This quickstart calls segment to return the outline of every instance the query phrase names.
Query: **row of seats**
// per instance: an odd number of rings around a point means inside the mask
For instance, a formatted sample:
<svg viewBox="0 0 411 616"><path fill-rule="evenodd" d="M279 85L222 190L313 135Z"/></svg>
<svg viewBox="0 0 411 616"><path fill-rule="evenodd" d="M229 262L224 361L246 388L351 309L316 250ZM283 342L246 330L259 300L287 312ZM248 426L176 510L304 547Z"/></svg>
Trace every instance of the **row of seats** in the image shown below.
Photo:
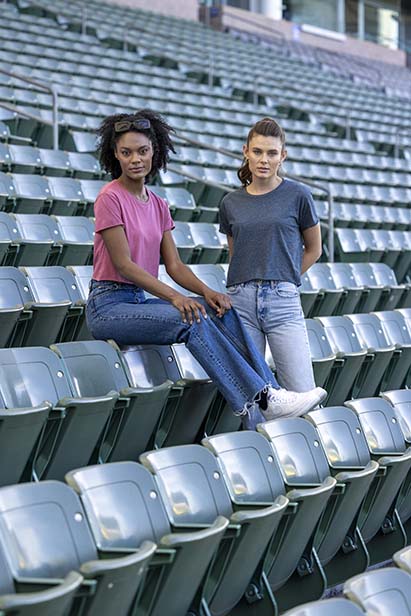
<svg viewBox="0 0 411 616"><path fill-rule="evenodd" d="M93 593L79 586L70 590L87 614L129 614L130 605L146 607L148 614L185 614L193 600L195 608L203 602L211 614L236 614L235 606L261 602L261 608L276 613L301 602L321 597L326 587L342 582L408 545L409 502L411 450L401 429L400 414L410 420L410 393L405 391L387 393L385 398L372 398L314 411L305 417L261 423L257 431L229 432L204 438L201 445L189 444L148 451L140 455L140 464L134 461L105 463L72 470L65 474L66 485L57 480L0 487L0 556L10 568L1 572L10 593L14 581L60 579L73 570L81 573L95 588ZM111 588L117 589L115 606L110 598ZM141 592L137 594L136 584L142 584ZM36 541L26 540L35 533Z"/></svg>
<svg viewBox="0 0 411 616"><path fill-rule="evenodd" d="M383 206L360 204L334 202L333 209L334 225L343 228L343 227L358 228L397 230L410 230L411 226L411 210L403 207ZM323 201L316 201L316 211L321 221L328 221L328 203Z"/></svg>
<svg viewBox="0 0 411 616"><path fill-rule="evenodd" d="M305 604L286 612L283 616L328 616L332 614L336 616L364 616L364 614L372 614L376 616L411 616L411 549L408 547L393 554L393 562L398 568L389 567L355 576L346 581L343 588L344 598L336 598L320 601L316 601Z"/></svg>

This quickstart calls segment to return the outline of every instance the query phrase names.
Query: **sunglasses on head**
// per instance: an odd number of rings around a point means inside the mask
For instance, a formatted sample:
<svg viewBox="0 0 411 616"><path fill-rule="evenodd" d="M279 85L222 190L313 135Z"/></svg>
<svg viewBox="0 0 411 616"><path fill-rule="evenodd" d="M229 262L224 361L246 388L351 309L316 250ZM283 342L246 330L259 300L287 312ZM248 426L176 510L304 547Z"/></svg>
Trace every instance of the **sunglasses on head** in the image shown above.
<svg viewBox="0 0 411 616"><path fill-rule="evenodd" d="M151 125L150 120L146 118L139 118L141 119L129 120L123 120L119 121L114 124L114 131L117 133L126 132L133 128L140 130L146 130L150 129Z"/></svg>

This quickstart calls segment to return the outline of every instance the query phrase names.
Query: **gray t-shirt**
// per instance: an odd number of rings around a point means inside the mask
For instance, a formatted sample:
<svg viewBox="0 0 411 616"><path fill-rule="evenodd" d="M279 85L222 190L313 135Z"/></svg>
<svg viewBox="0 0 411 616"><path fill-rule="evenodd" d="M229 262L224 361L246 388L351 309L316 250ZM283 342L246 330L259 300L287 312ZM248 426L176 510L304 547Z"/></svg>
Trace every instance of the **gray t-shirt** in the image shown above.
<svg viewBox="0 0 411 616"><path fill-rule="evenodd" d="M306 186L285 178L280 185L268 193L261 195L251 195L243 188L225 195L220 205L220 232L233 237L233 253L228 272L227 286L258 279L292 282L297 285L301 285L301 267L303 251L302 231L319 223L311 193Z"/></svg>

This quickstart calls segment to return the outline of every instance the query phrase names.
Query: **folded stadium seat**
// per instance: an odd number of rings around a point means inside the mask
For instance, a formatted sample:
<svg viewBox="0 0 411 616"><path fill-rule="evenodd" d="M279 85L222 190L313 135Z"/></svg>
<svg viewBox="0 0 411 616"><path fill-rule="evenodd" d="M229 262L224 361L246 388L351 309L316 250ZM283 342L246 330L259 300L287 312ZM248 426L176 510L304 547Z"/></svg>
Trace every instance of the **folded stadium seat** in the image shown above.
<svg viewBox="0 0 411 616"><path fill-rule="evenodd" d="M350 213L351 217L350 228L360 229L367 228L376 228L376 224L373 225L371 219L372 214L369 208L371 207L364 204L347 204L346 208Z"/></svg>
<svg viewBox="0 0 411 616"><path fill-rule="evenodd" d="M360 551L358 555L362 561L361 551L364 540L371 559L370 565L390 558L395 547L403 541L402 525L394 526L391 523L394 513L399 491L404 480L404 457L388 456L379 457L370 453L362 426L356 413L351 408L339 407L328 407L310 412L306 417L315 425L326 453L328 461L334 472L364 468L369 468L370 464L379 466L360 509L358 524L361 536L355 534L355 529L350 533L346 547L348 553L357 546Z"/></svg>
<svg viewBox="0 0 411 616"><path fill-rule="evenodd" d="M398 245L398 242L394 244L392 234L388 231L383 229L379 229L372 232L375 238L376 238L376 242L380 247L385 246L385 251L384 255L381 260L383 263L392 268L394 267L401 253L401 246Z"/></svg>
<svg viewBox="0 0 411 616"><path fill-rule="evenodd" d="M12 210L21 213L29 213L34 214L49 210L52 197L48 181L48 178L39 175L23 174L17 174L15 173L8 176L11 180L14 186L14 194L15 204Z"/></svg>
<svg viewBox="0 0 411 616"><path fill-rule="evenodd" d="M214 223L218 223L219 213L219 207L214 206L197 205L195 219L197 222Z"/></svg>
<svg viewBox="0 0 411 616"><path fill-rule="evenodd" d="M398 229L403 228L407 228L407 222L410 218L402 216L401 208L398 208L383 206L382 207L372 206L375 210L379 210L381 221L381 229L386 230Z"/></svg>
<svg viewBox="0 0 411 616"><path fill-rule="evenodd" d="M195 262L197 257L196 245L192 237L190 225L186 222L176 221L174 229L172 231L174 241L181 259L185 263Z"/></svg>
<svg viewBox="0 0 411 616"><path fill-rule="evenodd" d="M318 303L312 310L312 314L316 316L328 316L334 314L342 314L346 293L342 287L338 288L327 266L323 263L314 263L303 276L307 277L313 289L319 292Z"/></svg>
<svg viewBox="0 0 411 616"><path fill-rule="evenodd" d="M71 165L68 153L64 151L44 148L38 148L42 168L46 176L50 177L53 176L63 177L68 175L72 175Z"/></svg>
<svg viewBox="0 0 411 616"><path fill-rule="evenodd" d="M218 264L194 264L189 267L195 275L204 283L211 288L222 293L226 293L226 273L224 269Z"/></svg>
<svg viewBox="0 0 411 616"><path fill-rule="evenodd" d="M293 418L267 422L259 425L258 430L271 442L273 451L280 465L286 486L290 489L316 486L333 476L335 483L331 491L330 496L313 537L313 546L324 569L327 585L332 586L345 580L347 576L365 570L368 564L368 553L364 545L358 525L358 518L361 506L378 469L378 464L369 461L363 468L330 469L325 452L321 444L318 433L311 423L301 418ZM351 543L356 542L356 550ZM296 584L295 591L299 595Z"/></svg>
<svg viewBox="0 0 411 616"><path fill-rule="evenodd" d="M336 288L343 288L346 293L341 300L343 304L341 308L339 306L339 314L345 314L358 312L358 306L365 291L363 285L358 285L355 279L350 265L346 263L326 263L325 265L334 281Z"/></svg>
<svg viewBox="0 0 411 616"><path fill-rule="evenodd" d="M101 180L79 179L83 196L83 207L77 209L76 215L94 216L94 203L100 190L107 184L107 181Z"/></svg>
<svg viewBox="0 0 411 616"><path fill-rule="evenodd" d="M308 317L315 316L315 308L321 305L321 300L322 294L317 290L313 289L312 284L307 275L307 272L301 276L301 284L299 288L300 298L303 311L306 318Z"/></svg>
<svg viewBox="0 0 411 616"><path fill-rule="evenodd" d="M46 214L15 214L13 213L9 215L13 224L13 233L16 226L18 234L15 234L15 243L18 244L18 249L13 260L14 265L36 266L51 265L58 262L61 249L56 243L59 238L59 234L57 226L54 220Z"/></svg>
<svg viewBox="0 0 411 616"><path fill-rule="evenodd" d="M134 387L144 387L157 385L167 380L174 384L169 395L165 408L156 431L155 446L161 446L194 442L198 435L202 438L201 428L203 423L206 419L216 396L216 387L204 370L187 349L184 344L175 344L170 346L164 345L145 345L122 347L122 356L128 376L130 385Z"/></svg>
<svg viewBox="0 0 411 616"><path fill-rule="evenodd" d="M284 613L283 616L328 616L332 614L335 616L363 616L364 612L359 607L349 600L342 598L329 598L331 599L320 600L306 603Z"/></svg>
<svg viewBox="0 0 411 616"><path fill-rule="evenodd" d="M113 391L103 396L91 398L73 398L64 363L49 349L40 347L0 349L0 370L7 376L2 391L4 408L27 408L45 405L44 400L53 405L46 428L42 433L40 440L33 452L31 461L26 468L24 479L61 479L68 470L87 464L110 416L119 394ZM20 383L18 389L13 386L16 382Z"/></svg>
<svg viewBox="0 0 411 616"><path fill-rule="evenodd" d="M399 467L398 472L401 479L400 489L397 493L398 497L392 507L391 514L387 516L386 532L396 532L397 538L393 540L397 547L393 544L391 554L397 549L405 546L407 542L407 536L403 525L411 521L411 503L410 499L411 483L410 471L411 465L411 447L406 447L404 435L401 430L400 423L397 419L394 409L388 401L380 397L376 398L367 398L346 402L345 405L354 410L358 415L371 454L375 456L386 456L391 463L397 461ZM385 553L379 555L372 560L373 563L382 561L390 557L390 554ZM377 548L374 556L378 554ZM382 458L381 463L385 464Z"/></svg>
<svg viewBox="0 0 411 616"><path fill-rule="evenodd" d="M334 202L334 220L335 226L342 227L340 228L352 227L352 225L355 220L355 206L350 203L344 203Z"/></svg>
<svg viewBox="0 0 411 616"><path fill-rule="evenodd" d="M395 210L395 217L394 230L409 230L411 225L411 211L406 208L402 208L398 207L398 208L387 207L383 209L388 211L392 215Z"/></svg>
<svg viewBox="0 0 411 616"><path fill-rule="evenodd" d="M3 211L4 209L12 210L15 208L16 200L16 189L13 182L12 175L4 173L0 170L0 207Z"/></svg>
<svg viewBox="0 0 411 616"><path fill-rule="evenodd" d="M379 262L383 260L388 252L388 247L384 244L383 240L379 238L378 231L374 231L369 229L358 229L355 230L361 250L368 252L369 260L372 261Z"/></svg>
<svg viewBox="0 0 411 616"><path fill-rule="evenodd" d="M160 171L159 174L159 178L161 185L166 186L177 186L185 188L187 182L187 178L176 171L171 171L169 168L166 172ZM177 169L177 164L172 166Z"/></svg>
<svg viewBox="0 0 411 616"><path fill-rule="evenodd" d="M395 236L393 239L393 243L398 242L401 246L401 252L394 269L398 281L401 282L405 279L409 279L409 277L411 266L411 236L409 231L391 231L390 234Z"/></svg>
<svg viewBox="0 0 411 616"><path fill-rule="evenodd" d="M136 612L153 616L180 616L187 613L228 525L228 520L221 515L207 528L187 530L173 533L154 478L143 466L134 462L120 462L98 465L72 471L66 475L66 481L80 495L98 551L101 555L113 553L117 551L125 554L134 552L143 541L154 541L158 546L137 602ZM108 534L106 530L108 516L117 532Z"/></svg>
<svg viewBox="0 0 411 616"><path fill-rule="evenodd" d="M336 354L332 351L330 343L320 322L315 319L305 319L309 342L311 358L314 374L315 384L324 388L332 372L332 377L329 382L332 383L331 390L340 370L345 362L341 359L337 359Z"/></svg>
<svg viewBox="0 0 411 616"><path fill-rule="evenodd" d="M357 262L368 261L370 257L370 249L361 247L359 241L357 234L355 229L341 228L335 228L336 250L340 261L345 262Z"/></svg>
<svg viewBox="0 0 411 616"><path fill-rule="evenodd" d="M217 230L213 224L196 222L198 223L188 223L189 229L195 245L197 254L196 261L198 263L214 264L218 263L222 260L224 249L217 234Z"/></svg>
<svg viewBox="0 0 411 616"><path fill-rule="evenodd" d="M386 375L384 388L388 390L397 389L406 386L410 379L409 375L411 366L411 335L408 329L406 321L403 314L399 311L384 311L372 313L377 317L390 344L395 346L394 360L389 371Z"/></svg>
<svg viewBox="0 0 411 616"><path fill-rule="evenodd" d="M387 265L383 263L370 263L369 265L373 271L375 279L378 285L384 285L384 293L376 310L392 310L403 303L404 297L410 294L410 289L404 285L399 285L396 279L394 271Z"/></svg>
<svg viewBox="0 0 411 616"><path fill-rule="evenodd" d="M80 178L89 179L100 179L104 174L101 169L99 162L92 154L73 152L68 152L68 155L70 166L75 178L82 179Z"/></svg>
<svg viewBox="0 0 411 616"><path fill-rule="evenodd" d="M51 585L65 576L71 571L78 570L84 578L75 599L71 613L86 613L91 616L115 614L126 616L133 605L135 597L144 580L149 562L155 553L156 545L152 542L143 542L136 551L125 556L115 556L108 559L100 559L79 498L69 486L56 481L41 482L0 488L0 539L3 545L8 566L15 582L30 583L33 589L37 583L42 589L47 583ZM36 536L35 542L28 540L27 534Z"/></svg>
<svg viewBox="0 0 411 616"><path fill-rule="evenodd" d="M64 133L63 138L63 146L69 149L73 149L78 152L95 152L96 148L96 135L92 133L88 132L69 129Z"/></svg>
<svg viewBox="0 0 411 616"><path fill-rule="evenodd" d="M42 169L42 163L39 151L37 148L31 146L15 145L10 144L8 147L9 157L9 171L28 174L35 173L40 173Z"/></svg>
<svg viewBox="0 0 411 616"><path fill-rule="evenodd" d="M83 577L77 572L71 571L63 580L56 584L51 584L49 588L35 592L24 592L24 585L20 585L17 593L16 586L10 571L9 571L3 549L0 543L0 610L2 614L14 614L17 616L65 616L74 600L74 596L83 581Z"/></svg>
<svg viewBox="0 0 411 616"><path fill-rule="evenodd" d="M327 399L327 405L338 405L342 404L354 394L357 382L362 383L362 375L368 373L369 363L366 363L368 353L366 349L362 347L357 337L352 323L347 319L342 316L333 316L329 317L315 317L322 325L331 347L337 358L343 360L343 364L338 373L335 381L333 375L332 387L328 382L326 385L329 395Z"/></svg>
<svg viewBox="0 0 411 616"><path fill-rule="evenodd" d="M13 265L18 246L14 241L16 234L19 235L17 228L12 219L6 212L0 212L0 265Z"/></svg>
<svg viewBox="0 0 411 616"><path fill-rule="evenodd" d="M173 220L184 221L189 221L193 219L196 211L196 204L193 195L183 188L171 187L149 186L150 189L155 193L166 200L169 206Z"/></svg>
<svg viewBox="0 0 411 616"><path fill-rule="evenodd" d="M81 329L85 317L84 312L84 303L72 273L62 266L47 266L45 267L21 267L20 269L26 277L29 286L34 298L37 303L55 307L53 314L48 317L54 321L60 321L63 316L61 328L54 341L69 341L77 339L77 332Z"/></svg>
<svg viewBox="0 0 411 616"><path fill-rule="evenodd" d="M273 503L281 495L286 496L289 502L277 529L273 529L273 534L267 554L264 561L254 575L255 595L264 600L264 589L272 590L280 611L310 597L321 596L326 583L323 570L312 544L312 538L330 496L335 486L335 481L329 476L317 486L286 486L291 489L287 492L279 465L269 442L260 434L250 431L245 431L215 436L203 440L202 444L206 447L218 458L233 505L237 508ZM247 601L243 599L243 608L247 607Z"/></svg>
<svg viewBox="0 0 411 616"><path fill-rule="evenodd" d="M363 286L364 290L361 300L357 308L357 312L365 313L373 311L380 304L383 294L384 288L382 285L378 285L373 271L369 263L350 263L350 267L352 271L355 280L359 286Z"/></svg>
<svg viewBox="0 0 411 616"><path fill-rule="evenodd" d="M92 277L93 271L93 265L89 265L85 266L67 266L67 269L75 276L76 284L83 300L87 301L89 293L89 284Z"/></svg>
<svg viewBox="0 0 411 616"><path fill-rule="evenodd" d="M388 341L379 321L375 314L352 314L345 317L353 323L355 332L359 340L362 347L367 349L368 353L366 361L370 362L368 371L361 373L362 380L356 381L356 393L355 397L368 397L378 395L379 391L384 387L385 379L385 375L390 373L397 360L392 361L395 353L396 347Z"/></svg>
<svg viewBox="0 0 411 616"><path fill-rule="evenodd" d="M154 386L130 386L118 348L103 341L93 340L52 345L51 349L58 354L65 366L67 376L70 382L72 395L81 398L91 398L104 397L108 391L120 392L113 407L113 412L98 444L97 450L93 456L95 462L126 460L136 460L139 454L151 446L153 434L156 428L169 394L172 383L166 379Z"/></svg>
<svg viewBox="0 0 411 616"><path fill-rule="evenodd" d="M140 458L141 462L155 476L159 491L165 503L168 517L172 527L176 529L202 525L213 525L220 514L228 518L230 522L216 555L205 586L196 598L196 609L203 605L211 616L235 614L235 608L249 588L256 570L265 554L272 536L288 503L288 499L281 495L272 504L251 509L244 506L234 512L217 460L207 449L198 445L182 445L145 453Z"/></svg>
<svg viewBox="0 0 411 616"><path fill-rule="evenodd" d="M82 205L85 200L79 180L68 177L52 177L48 178L52 199L52 203L49 212L56 215L72 216L82 209Z"/></svg>
<svg viewBox="0 0 411 616"><path fill-rule="evenodd" d="M57 243L61 248L61 252L58 259L58 264L63 266L70 265L87 265L92 263L93 255L94 231L94 222L88 218L81 216L54 216L50 217L57 223L60 238L59 236Z"/></svg>
<svg viewBox="0 0 411 616"><path fill-rule="evenodd" d="M377 614L380 616L391 616L391 614L395 614L399 616L409 616L411 613L411 586L410 588L411 577L407 572L398 569L390 567L374 571L370 571L355 577L346 581L343 590L345 597L356 603L368 614Z"/></svg>

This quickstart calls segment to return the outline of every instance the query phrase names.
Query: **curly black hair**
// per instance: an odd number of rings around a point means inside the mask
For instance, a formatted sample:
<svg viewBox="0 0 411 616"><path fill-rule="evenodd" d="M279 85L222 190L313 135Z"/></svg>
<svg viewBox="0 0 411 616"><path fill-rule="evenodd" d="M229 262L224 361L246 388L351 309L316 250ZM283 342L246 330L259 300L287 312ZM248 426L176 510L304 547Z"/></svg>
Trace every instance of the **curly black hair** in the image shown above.
<svg viewBox="0 0 411 616"><path fill-rule="evenodd" d="M115 149L116 143L123 133L116 133L114 129L115 123L121 121L133 121L144 118L150 121L150 129L138 129L131 126L130 131L139 132L145 134L150 139L153 149L152 169L146 179L147 181L151 181L160 169L165 170L169 159L169 153L175 151L170 135L174 130L161 115L149 109L141 109L133 113L124 113L111 115L105 118L97 131L98 137L98 144L97 149L101 166L115 179L120 177L122 172L119 162L115 156Z"/></svg>

